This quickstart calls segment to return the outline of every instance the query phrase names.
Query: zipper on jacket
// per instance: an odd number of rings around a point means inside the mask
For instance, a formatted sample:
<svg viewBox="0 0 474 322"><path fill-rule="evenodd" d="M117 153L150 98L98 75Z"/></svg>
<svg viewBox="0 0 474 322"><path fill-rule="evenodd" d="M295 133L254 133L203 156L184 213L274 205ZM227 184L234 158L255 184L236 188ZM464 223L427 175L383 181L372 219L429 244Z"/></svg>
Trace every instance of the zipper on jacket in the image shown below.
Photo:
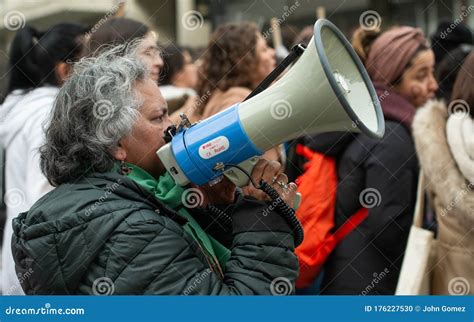
<svg viewBox="0 0 474 322"><path fill-rule="evenodd" d="M224 278L224 274L222 269L217 259L206 251L202 246L199 241L198 241L193 237L199 248L203 254L206 260L211 271L217 274L222 281Z"/></svg>

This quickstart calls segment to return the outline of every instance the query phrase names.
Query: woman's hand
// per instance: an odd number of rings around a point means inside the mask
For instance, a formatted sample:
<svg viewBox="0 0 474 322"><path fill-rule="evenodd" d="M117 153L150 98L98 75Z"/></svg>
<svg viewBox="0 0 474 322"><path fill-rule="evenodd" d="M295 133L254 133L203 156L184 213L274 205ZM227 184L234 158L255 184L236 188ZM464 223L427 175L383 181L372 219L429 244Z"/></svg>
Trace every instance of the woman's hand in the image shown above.
<svg viewBox="0 0 474 322"><path fill-rule="evenodd" d="M258 185L262 179L273 187L280 196L291 208L293 205L296 194L297 187L295 183L288 183L288 177L282 172L282 168L280 163L276 161L269 161L265 159L260 159L253 169L251 176L254 182ZM203 194L203 199L199 206L205 207L208 204L214 204L219 205L230 204L234 202L236 186L225 176L223 176L223 180L218 183L211 186L208 184L201 186L193 186L199 189ZM259 200L268 201L273 201L264 191L256 188L250 183L249 185L243 188L244 195L253 197Z"/></svg>
<svg viewBox="0 0 474 322"><path fill-rule="evenodd" d="M282 168L280 163L276 161L269 161L264 159L260 159L255 166L252 172L251 176L254 182L258 185L262 179L273 187L272 188L276 190L282 199L292 208L296 194L297 187L295 183L288 183L288 177L282 172ZM245 195L251 196L257 199L267 201L271 201L271 198L263 191L255 187L251 184L243 188Z"/></svg>

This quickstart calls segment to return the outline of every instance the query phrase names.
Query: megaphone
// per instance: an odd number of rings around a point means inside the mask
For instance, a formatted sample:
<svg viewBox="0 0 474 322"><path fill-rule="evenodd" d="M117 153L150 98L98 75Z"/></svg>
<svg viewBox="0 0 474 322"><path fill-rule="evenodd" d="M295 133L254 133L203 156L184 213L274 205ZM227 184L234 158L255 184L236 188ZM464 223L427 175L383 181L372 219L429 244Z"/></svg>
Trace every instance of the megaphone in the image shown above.
<svg viewBox="0 0 474 322"><path fill-rule="evenodd" d="M156 152L164 166L178 184L182 186L192 183L202 185L218 180L225 175L238 186L246 186L249 181L248 175L258 159L265 151L275 146L303 135L325 132L340 131L362 132L372 137L379 138L383 136L385 126L382 112L376 93L364 67L348 41L337 27L327 20L321 19L314 24L314 35L303 54L284 76L266 90L241 103L236 104L209 118L192 125L184 126L173 136L171 141Z"/></svg>

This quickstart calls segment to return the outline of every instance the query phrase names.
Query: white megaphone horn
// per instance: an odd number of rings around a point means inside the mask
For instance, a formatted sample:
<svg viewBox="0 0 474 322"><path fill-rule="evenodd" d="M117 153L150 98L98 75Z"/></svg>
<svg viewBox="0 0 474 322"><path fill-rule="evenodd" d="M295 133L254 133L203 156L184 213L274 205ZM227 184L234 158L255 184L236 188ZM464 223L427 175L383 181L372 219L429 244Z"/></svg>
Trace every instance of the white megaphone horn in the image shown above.
<svg viewBox="0 0 474 322"><path fill-rule="evenodd" d="M262 92L241 103L236 104L213 116L193 125L182 127L172 138L171 142L159 149L157 153L165 168L179 185L185 185L191 182L197 185L202 185L220 179L224 174L239 186L247 185L249 180L245 172L250 173L259 156L272 147L301 136L320 132L347 131L361 132L373 137L382 137L384 132L384 119L377 95L363 65L351 46L340 30L327 20L321 19L314 24L314 35L301 57L280 80Z"/></svg>

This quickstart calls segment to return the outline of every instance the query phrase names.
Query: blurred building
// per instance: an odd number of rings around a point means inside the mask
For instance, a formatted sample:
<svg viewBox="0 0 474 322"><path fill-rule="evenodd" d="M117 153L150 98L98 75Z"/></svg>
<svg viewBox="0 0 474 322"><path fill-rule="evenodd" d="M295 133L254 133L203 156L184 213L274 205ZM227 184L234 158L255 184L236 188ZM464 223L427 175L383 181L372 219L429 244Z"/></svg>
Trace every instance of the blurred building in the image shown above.
<svg viewBox="0 0 474 322"><path fill-rule="evenodd" d="M298 3L296 10L287 17L286 22L299 26L312 24L317 16L317 8L324 8L325 16L337 25L340 29L347 31L359 24L359 19L364 11L372 10L377 12L382 19L382 25L405 24L420 27L427 33L434 31L440 19L448 19L455 20L461 13L462 7L468 8L470 5L474 6L474 1L470 0L359 0L344 1L324 0L300 0L296 1L280 0L263 0L259 1L249 0L222 0L218 1L208 0L197 0L197 5L206 8L205 11L210 13L209 18L216 25L224 22L245 20L266 21L272 17L283 17L285 10ZM470 15L468 23L474 26L474 15Z"/></svg>

